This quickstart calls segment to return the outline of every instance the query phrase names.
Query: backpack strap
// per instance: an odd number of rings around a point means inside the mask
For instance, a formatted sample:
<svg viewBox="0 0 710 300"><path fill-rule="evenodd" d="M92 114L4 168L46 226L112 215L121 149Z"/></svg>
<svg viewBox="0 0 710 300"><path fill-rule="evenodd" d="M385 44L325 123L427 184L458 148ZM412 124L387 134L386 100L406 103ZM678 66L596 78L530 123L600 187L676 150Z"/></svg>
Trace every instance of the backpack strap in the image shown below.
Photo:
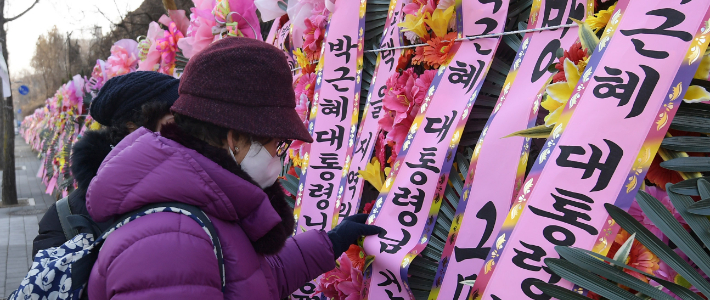
<svg viewBox="0 0 710 300"><path fill-rule="evenodd" d="M208 235L211 239L218 264L223 293L226 285L224 264L221 244L213 224L206 214L200 208L187 204L176 202L168 202L164 203L158 203L145 206L131 212L125 214L118 218L114 225L107 230L96 240L95 245L101 247L108 235L117 229L130 222L140 217L154 213L161 212L171 212L186 215L198 223Z"/></svg>
<svg viewBox="0 0 710 300"><path fill-rule="evenodd" d="M61 226L67 241L71 239L78 234L78 231L70 225L68 221L68 217L72 215L68 199L68 197L65 197L57 201L55 205L58 215Z"/></svg>

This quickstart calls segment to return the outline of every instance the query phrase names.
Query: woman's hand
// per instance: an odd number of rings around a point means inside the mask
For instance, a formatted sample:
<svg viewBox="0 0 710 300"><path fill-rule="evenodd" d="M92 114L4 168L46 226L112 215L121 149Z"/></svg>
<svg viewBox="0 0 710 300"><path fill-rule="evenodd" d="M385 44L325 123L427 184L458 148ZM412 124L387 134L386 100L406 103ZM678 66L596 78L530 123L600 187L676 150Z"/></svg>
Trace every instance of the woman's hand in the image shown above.
<svg viewBox="0 0 710 300"><path fill-rule="evenodd" d="M383 230L379 227L374 225L369 225L365 224L369 214L357 214L344 218L342 222L330 231L327 233L333 246L333 253L336 260L344 252L362 236L368 236L378 234Z"/></svg>

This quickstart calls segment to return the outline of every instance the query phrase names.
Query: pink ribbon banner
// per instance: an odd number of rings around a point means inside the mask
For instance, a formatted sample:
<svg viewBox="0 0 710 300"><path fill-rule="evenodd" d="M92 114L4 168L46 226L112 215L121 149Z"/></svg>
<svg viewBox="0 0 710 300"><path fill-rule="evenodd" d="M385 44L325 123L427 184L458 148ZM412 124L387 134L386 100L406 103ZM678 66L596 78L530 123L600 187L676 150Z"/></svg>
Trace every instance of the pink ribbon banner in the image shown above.
<svg viewBox="0 0 710 300"><path fill-rule="evenodd" d="M337 221L337 198L342 196L340 180L348 170L346 158L351 151L356 129L363 55L364 21L366 1L339 1L335 4L327 26L319 63L316 72L316 85L314 95L314 103L311 108L308 128L314 140L313 144L304 146L302 173L300 178L294 211L297 222L295 235L311 229L322 230L330 230ZM294 299L311 299L315 286L311 281L294 294Z"/></svg>
<svg viewBox="0 0 710 300"><path fill-rule="evenodd" d="M378 121L385 112L382 111L384 97L387 89L386 84L388 78L397 71L396 66L401 53L399 49L378 52L377 61L368 94L367 101L355 142L347 174L341 181L344 193L337 213L343 218L357 213L365 180L358 176L358 171L365 169L373 153L374 147L380 128ZM406 5L405 1L392 0L390 6L383 36L380 45L380 49L398 47L402 44L400 31L397 24L402 20L403 16L402 8Z"/></svg>
<svg viewBox="0 0 710 300"><path fill-rule="evenodd" d="M542 293L532 284L543 281L569 288L573 285L549 273L542 260L547 257L557 257L554 246L573 246L591 250L608 219L604 204L611 203L628 208L638 187L631 186L629 174L639 175L636 169L641 155L653 157L684 92L693 76L708 40L702 37L707 34L708 8L710 1L690 0L677 1L655 0L620 0L604 33L545 146L542 150L508 214L473 288L471 295L475 299L539 299Z"/></svg>
<svg viewBox="0 0 710 300"><path fill-rule="evenodd" d="M547 31L530 32L524 36L516 57L504 84L497 103L475 147L462 195L446 243L429 299L466 299L471 288L460 283L465 280L475 280L494 241L511 206L511 201L517 194L522 185L528 160L530 139L521 137L503 138L511 133L534 126L542 96L551 77L546 69L557 60L556 53L559 48L567 49L577 40L577 27ZM570 18L583 19L587 12L594 12L588 5L593 5L594 1L570 0L553 5L541 0L535 0L528 24L528 29L539 28L573 23Z"/></svg>
<svg viewBox="0 0 710 300"><path fill-rule="evenodd" d="M444 190L457 148L471 109L486 76L500 40L499 38L485 38L472 41L457 42L452 50L453 56L448 62L440 67L403 144L389 177L385 183L368 220L369 224L376 224L384 229L380 235L365 238L364 250L370 255L375 255L375 260L366 273L364 299L414 299L406 277L412 260L427 246L444 194ZM482 3L478 1L465 1L457 6L459 33L466 35L479 35L503 31L508 9L508 0Z"/></svg>

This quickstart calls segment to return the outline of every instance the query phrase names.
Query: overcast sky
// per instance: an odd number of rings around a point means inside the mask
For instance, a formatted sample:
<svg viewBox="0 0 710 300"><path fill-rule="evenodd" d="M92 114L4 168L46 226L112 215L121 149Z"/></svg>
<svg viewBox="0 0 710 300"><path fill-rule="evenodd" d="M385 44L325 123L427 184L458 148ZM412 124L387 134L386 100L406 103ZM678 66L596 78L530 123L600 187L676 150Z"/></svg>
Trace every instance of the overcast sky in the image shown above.
<svg viewBox="0 0 710 300"><path fill-rule="evenodd" d="M8 23L8 38L9 66L11 74L16 74L23 69L31 70L30 61L33 56L36 42L40 35L44 34L56 25L59 31L64 33L73 32L71 38L90 37L92 28L96 25L101 26L104 33L110 32L110 22L98 12L99 9L115 22L119 20L121 15L138 7L144 1L140 0L114 0L100 0L41 0L38 4L26 14L16 20ZM6 0L6 17L13 17L27 8L34 1L30 0Z"/></svg>

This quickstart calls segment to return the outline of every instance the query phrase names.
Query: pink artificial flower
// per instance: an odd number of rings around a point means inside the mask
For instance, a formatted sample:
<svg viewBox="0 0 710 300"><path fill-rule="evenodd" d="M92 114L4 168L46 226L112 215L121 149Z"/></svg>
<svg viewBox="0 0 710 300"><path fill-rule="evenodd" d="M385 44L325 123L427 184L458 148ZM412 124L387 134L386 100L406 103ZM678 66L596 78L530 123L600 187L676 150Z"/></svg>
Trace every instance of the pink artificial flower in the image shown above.
<svg viewBox="0 0 710 300"><path fill-rule="evenodd" d="M386 143L385 139L386 137L385 132L381 130L378 134L375 145L375 149L374 149L376 157L377 157L379 162L380 162L381 170L382 172L383 170L383 173L386 166L385 156L386 158L386 151L385 147Z"/></svg>
<svg viewBox="0 0 710 300"><path fill-rule="evenodd" d="M139 61L138 58L139 53L137 47L138 43L136 41L129 39L123 39L116 42L111 48L111 56L107 59L106 66L106 72L108 77L111 78L116 76L123 75L136 70Z"/></svg>
<svg viewBox="0 0 710 300"><path fill-rule="evenodd" d="M162 15L159 20L159 22L169 28L171 22L174 22L177 28L180 32L184 34L188 29L190 24L190 20L186 16L185 10L168 10L169 15Z"/></svg>
<svg viewBox="0 0 710 300"><path fill-rule="evenodd" d="M415 88L413 89L413 93L414 103L420 107L426 97L428 91L437 73L437 70L427 70L416 79Z"/></svg>
<svg viewBox="0 0 710 300"><path fill-rule="evenodd" d="M295 88L296 99L300 98L300 94L305 94L309 100L313 99L317 76L313 73L306 73L301 76L298 81Z"/></svg>
<svg viewBox="0 0 710 300"><path fill-rule="evenodd" d="M304 20L306 27L303 46L303 51L309 62L313 62L319 60L327 23L327 18L322 15L314 15Z"/></svg>
<svg viewBox="0 0 710 300"><path fill-rule="evenodd" d="M403 11L405 14L414 15L424 14L428 13L432 14L437 7L437 5L434 0L415 0L408 4L403 7Z"/></svg>
<svg viewBox="0 0 710 300"><path fill-rule="evenodd" d="M340 262L340 266L319 276L316 280L317 284L315 293L322 293L327 297L334 300L359 300L362 287L362 272L356 268L353 267L351 261L345 253L343 253L338 260Z"/></svg>
<svg viewBox="0 0 710 300"><path fill-rule="evenodd" d="M665 237L661 231L647 216L642 210L635 199L627 212L647 228L655 235L661 239ZM646 186L645 192L657 199L673 214L677 221L683 225L687 224L674 207L670 200L670 199L666 192L658 188L651 186Z"/></svg>
<svg viewBox="0 0 710 300"><path fill-rule="evenodd" d="M178 46L186 58L190 58L201 51L218 38L218 36L213 35L212 28L217 25L211 9L216 5L214 0L193 0L195 7L191 8L190 23L186 33L186 37L178 41Z"/></svg>
<svg viewBox="0 0 710 300"><path fill-rule="evenodd" d="M178 40L184 37L182 33L177 29L177 25L173 22L171 22L168 30L164 32L164 37L156 39L156 49L161 55L161 59L160 66L158 71L164 74L171 75L172 77L173 73L175 64L175 58L177 50L178 50L177 45Z"/></svg>
<svg viewBox="0 0 710 300"><path fill-rule="evenodd" d="M394 125L392 129L387 135L386 141L390 144L392 148L392 152L390 158L391 162L395 161L402 146L408 134L410 128L413 123L414 118L406 118L401 122Z"/></svg>
<svg viewBox="0 0 710 300"><path fill-rule="evenodd" d="M383 106L386 111L395 111L393 125L400 123L404 119L409 117L408 115L414 105L414 98L413 91L417 77L412 68L404 70L401 74L395 73L386 81L387 91L383 99Z"/></svg>
<svg viewBox="0 0 710 300"><path fill-rule="evenodd" d="M142 40L143 45L150 44L144 58L139 64L138 71L155 71L159 68L161 56L161 53L157 49L157 45L156 41L164 36L165 30L161 29L159 24L155 22L150 22L147 37L143 42Z"/></svg>
<svg viewBox="0 0 710 300"><path fill-rule="evenodd" d="M253 0L219 0L212 11L217 22L221 24L237 22L238 26L237 30L241 32L244 37L262 40L260 29L260 23L256 13L256 7Z"/></svg>
<svg viewBox="0 0 710 300"><path fill-rule="evenodd" d="M307 30L305 20L315 15L319 15L328 16L332 10L334 0L303 0L297 1L288 1L287 14L292 26L291 36L292 36L294 48L302 48L304 39L303 34Z"/></svg>

